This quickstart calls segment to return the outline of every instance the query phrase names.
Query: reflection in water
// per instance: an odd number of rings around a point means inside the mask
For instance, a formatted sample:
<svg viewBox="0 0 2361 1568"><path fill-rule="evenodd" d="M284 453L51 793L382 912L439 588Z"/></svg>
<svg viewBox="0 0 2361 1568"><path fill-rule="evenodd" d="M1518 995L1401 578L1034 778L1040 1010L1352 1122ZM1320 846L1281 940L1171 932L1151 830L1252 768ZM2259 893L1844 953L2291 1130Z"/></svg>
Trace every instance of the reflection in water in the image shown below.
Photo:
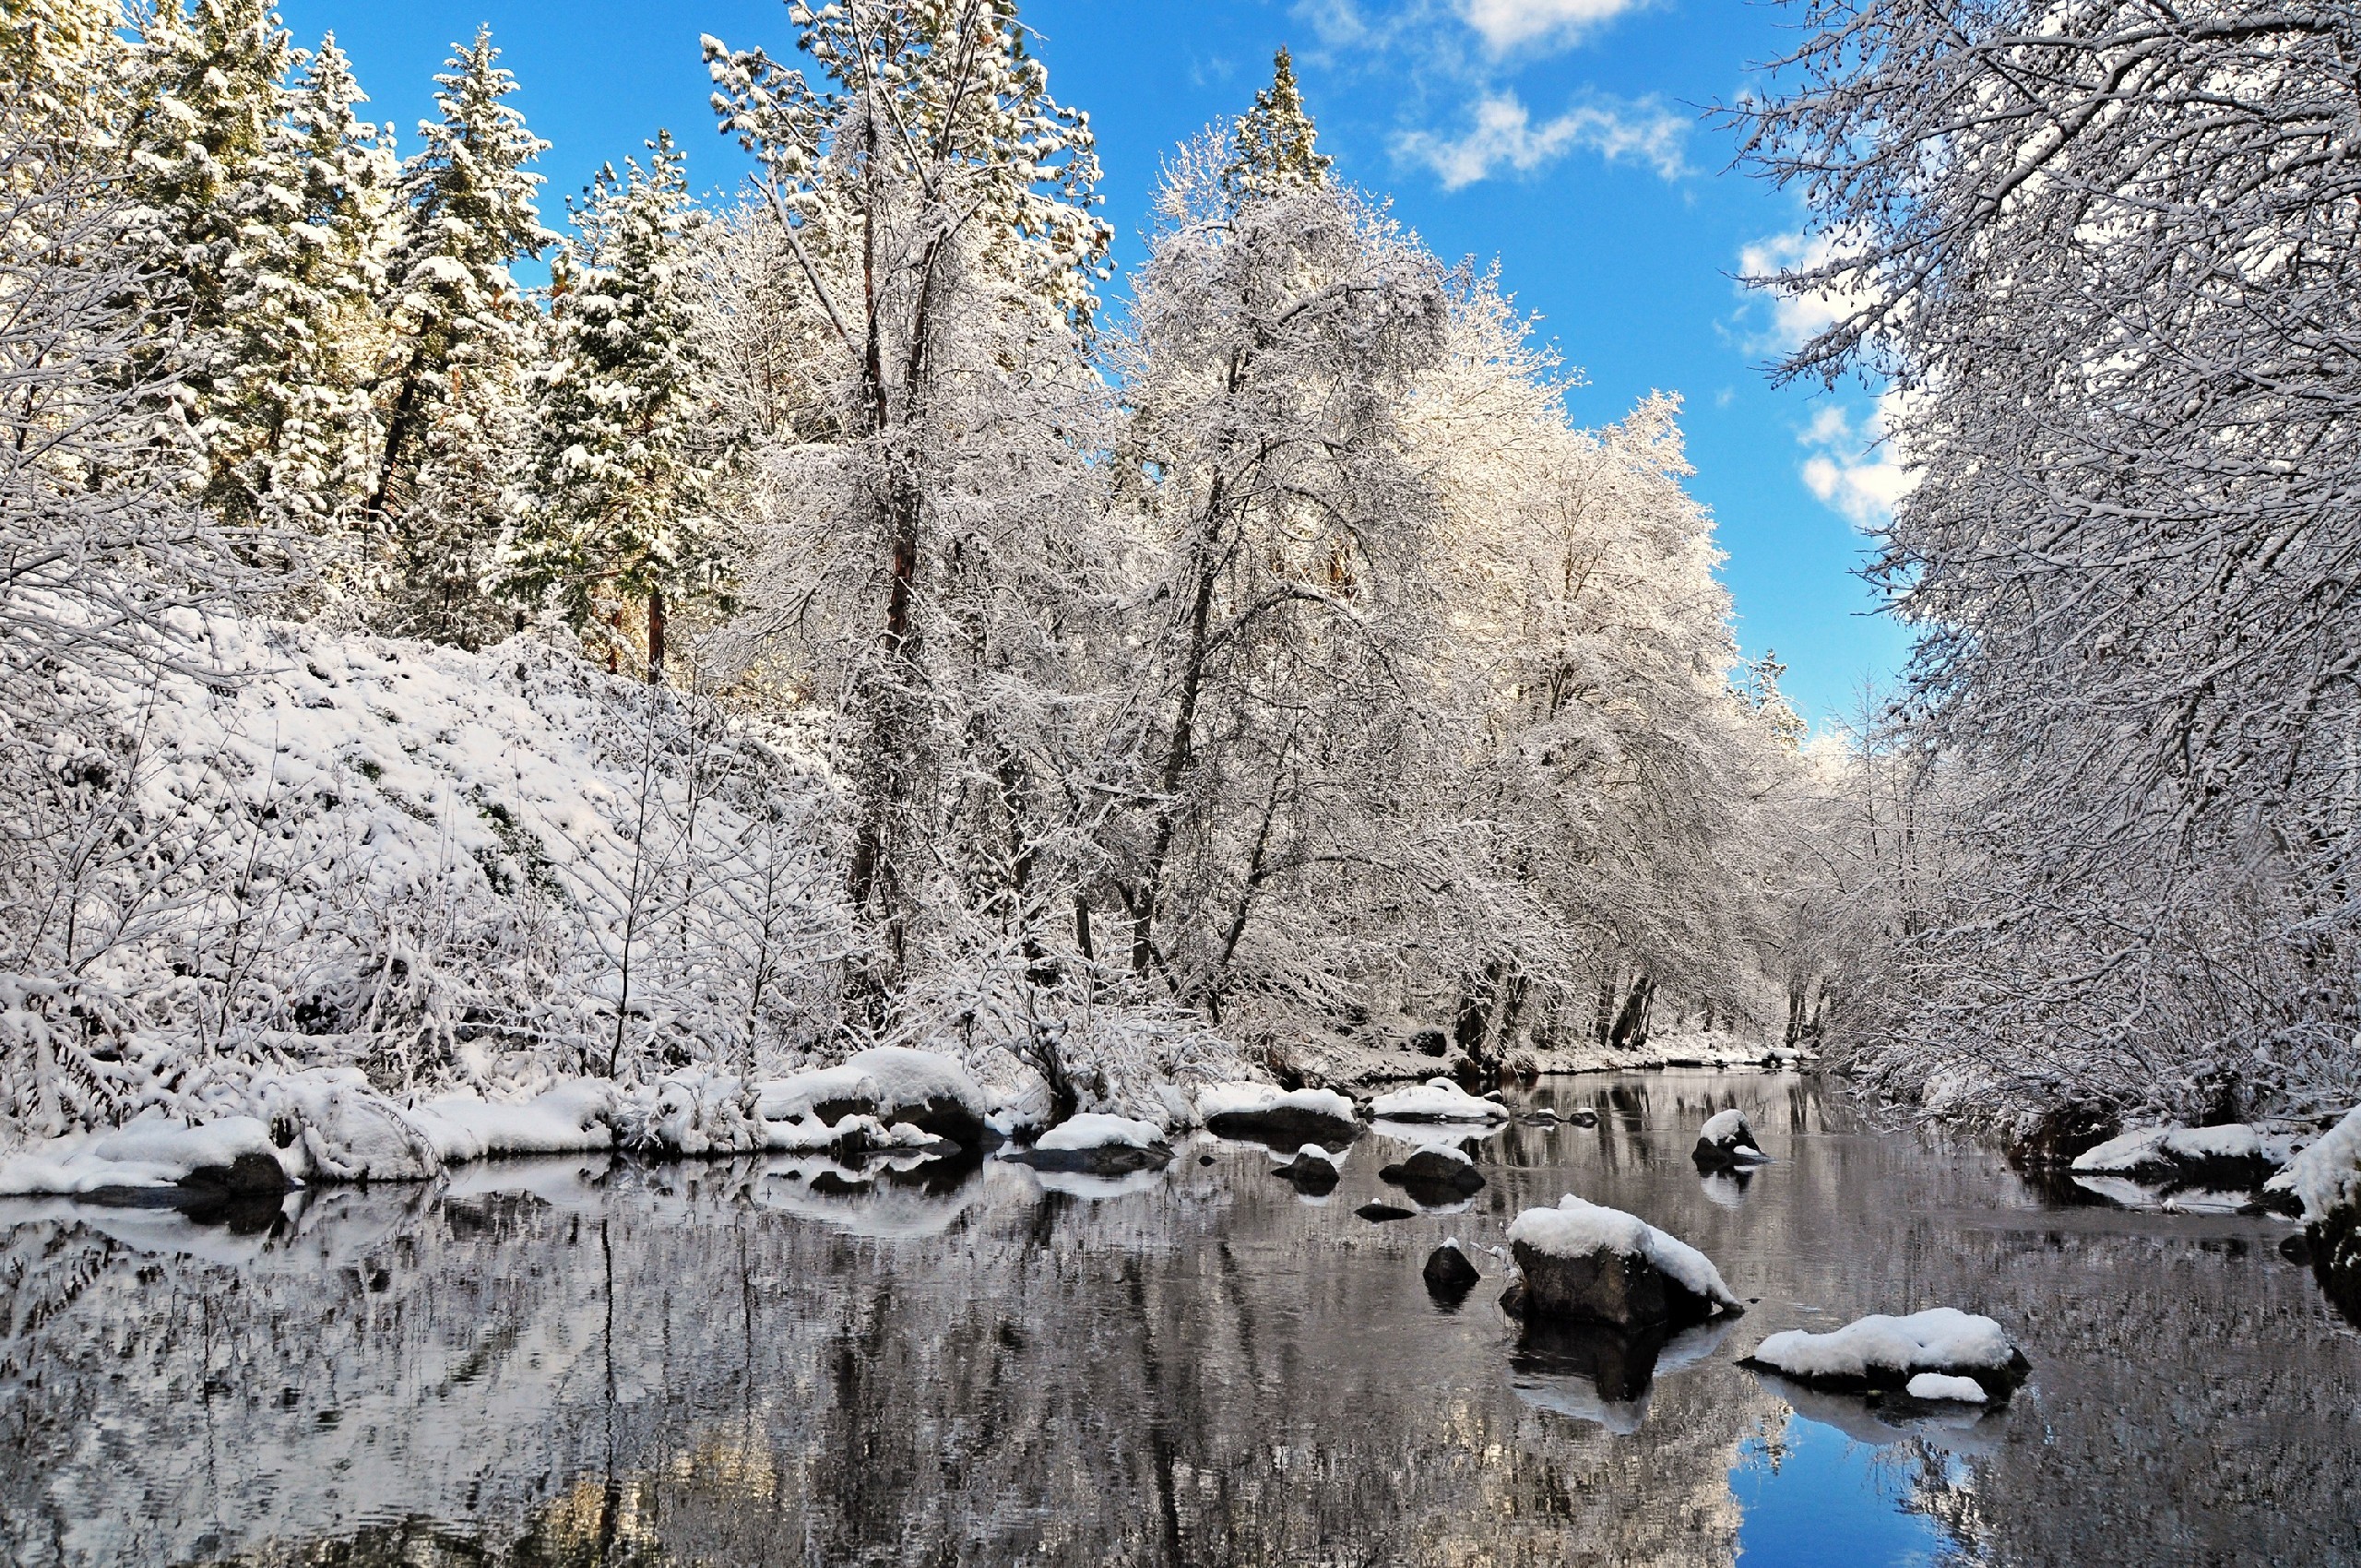
<svg viewBox="0 0 2361 1568"><path fill-rule="evenodd" d="M1865 1133L1798 1079L1696 1073L1545 1081L1533 1103L1599 1113L1596 1128L1514 1123L1477 1146L1489 1184L1462 1211L1370 1226L1351 1210L1387 1191L1359 1150L1332 1202L1305 1203L1254 1147L1209 1145L1142 1181L772 1160L646 1168L598 1159L472 1167L441 1189L303 1194L256 1234L64 1204L0 1206L0 1560L27 1565L212 1562L332 1564L1340 1563L1714 1563L1797 1561L1850 1529L1869 1563L1939 1552L2006 1564L2343 1560L2361 1535L2361 1462L2352 1443L2361 1340L2330 1315L2266 1220L2053 1208L1983 1152ZM1752 1308L1739 1323L1661 1343L1523 1335L1498 1312L1500 1234L1516 1210L1570 1191L1640 1213L1705 1249ZM1901 1418L1770 1384L1733 1362L1770 1330L1948 1302L1994 1313L2020 1333L2036 1371L2005 1412ZM1776 1159L1733 1203L1689 1168L1695 1126L1737 1103ZM1451 1234L1489 1276L1454 1313L1428 1294L1420 1265Z"/></svg>

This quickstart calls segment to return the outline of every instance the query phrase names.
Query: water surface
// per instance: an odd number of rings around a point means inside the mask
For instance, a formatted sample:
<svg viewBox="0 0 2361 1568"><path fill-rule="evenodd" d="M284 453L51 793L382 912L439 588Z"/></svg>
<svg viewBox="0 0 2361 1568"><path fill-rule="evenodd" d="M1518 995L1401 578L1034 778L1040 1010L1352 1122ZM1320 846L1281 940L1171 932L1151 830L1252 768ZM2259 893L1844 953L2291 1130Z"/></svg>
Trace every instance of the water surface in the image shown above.
<svg viewBox="0 0 2361 1568"><path fill-rule="evenodd" d="M477 1166L435 1189L305 1194L256 1232L57 1203L0 1206L0 1560L18 1564L1089 1564L2335 1563L2361 1562L2361 1339L2277 1252L2284 1222L2053 1206L1984 1151L1869 1129L1804 1079L1701 1072L1550 1079L1518 1105L1598 1109L1598 1128L1513 1126L1477 1146L1489 1185L1464 1207L1378 1226L1354 1216L1404 1146L1364 1137L1326 1200L1299 1198L1252 1145L1192 1144L1169 1172L1105 1183L990 1166L847 1176L784 1160L646 1167L603 1158ZM1493 1245L1516 1210L1571 1192L1638 1213L1707 1251L1751 1309L1725 1333L1685 1336L1637 1372L1596 1347L1525 1344L1496 1308L1501 1265L1455 1307L1429 1296L1419 1265L1446 1234ZM1774 1387L1734 1363L1768 1331L1940 1304L1997 1315L2032 1357L2034 1378L2004 1411L1895 1425L1857 1401ZM1687 1157L1698 1123L1735 1103L1778 1161L1746 1183L1699 1177Z"/></svg>

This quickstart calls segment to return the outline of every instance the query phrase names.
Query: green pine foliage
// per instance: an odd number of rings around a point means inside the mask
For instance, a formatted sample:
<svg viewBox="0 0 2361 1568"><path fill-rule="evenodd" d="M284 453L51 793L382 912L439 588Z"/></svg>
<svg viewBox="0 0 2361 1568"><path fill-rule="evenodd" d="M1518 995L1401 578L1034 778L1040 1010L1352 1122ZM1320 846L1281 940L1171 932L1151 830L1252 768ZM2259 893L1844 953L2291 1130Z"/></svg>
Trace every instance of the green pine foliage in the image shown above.
<svg viewBox="0 0 2361 1568"><path fill-rule="evenodd" d="M384 300L393 344L377 392L384 434L367 510L378 555L374 619L382 629L472 647L494 638L512 624L488 590L520 474L516 457L529 445L528 377L540 350L540 319L507 270L512 262L540 251L552 237L540 224L535 199L541 177L528 167L546 148L506 100L517 87L483 29L437 76L440 118L420 125L424 145L402 168L400 233L390 262Z"/></svg>
<svg viewBox="0 0 2361 1568"><path fill-rule="evenodd" d="M1233 133L1231 160L1224 172L1224 186L1237 198L1270 196L1293 186L1325 184L1333 160L1316 150L1317 130L1302 101L1287 48L1282 46L1275 53L1272 87L1257 92L1252 107L1239 120Z"/></svg>
<svg viewBox="0 0 2361 1568"><path fill-rule="evenodd" d="M660 131L646 166L631 159L621 174L609 165L596 178L553 271L551 359L538 386L539 433L531 483L536 503L518 524L505 581L506 591L523 602L554 602L575 630L620 661L626 610L646 610L644 656L650 680L663 678L663 627L669 606L726 600L730 560L723 529L712 515L713 487L727 469L732 444L697 315L706 291L696 267L697 243L708 219L691 200L681 154Z"/></svg>

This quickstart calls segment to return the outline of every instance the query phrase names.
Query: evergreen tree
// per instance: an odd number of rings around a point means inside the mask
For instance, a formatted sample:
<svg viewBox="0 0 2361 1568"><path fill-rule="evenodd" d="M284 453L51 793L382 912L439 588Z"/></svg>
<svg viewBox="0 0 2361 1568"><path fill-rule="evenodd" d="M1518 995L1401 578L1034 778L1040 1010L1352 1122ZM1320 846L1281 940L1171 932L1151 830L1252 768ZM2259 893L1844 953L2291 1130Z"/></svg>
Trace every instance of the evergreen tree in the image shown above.
<svg viewBox="0 0 2361 1568"><path fill-rule="evenodd" d="M1334 160L1316 151L1316 128L1302 101L1287 47L1276 51L1272 86L1257 93L1252 107L1239 120L1233 134L1231 160L1223 172L1223 185L1236 197L1269 196L1294 185L1323 184Z"/></svg>
<svg viewBox="0 0 2361 1568"><path fill-rule="evenodd" d="M551 362L540 379L533 489L537 504L519 523L504 587L513 597L556 600L575 629L607 641L610 664L617 662L623 606L645 606L645 667L651 682L663 679L667 610L722 592L729 574L709 507L709 490L730 456L713 371L696 330L700 291L694 249L706 216L692 204L682 160L668 133L658 132L648 163L600 170L553 272Z"/></svg>
<svg viewBox="0 0 2361 1568"><path fill-rule="evenodd" d="M386 299L396 347L378 392L385 425L384 442L367 509L384 548L381 620L387 629L473 646L495 633L499 610L486 590L517 473L514 457L527 445L528 411L525 378L536 356L538 320L507 271L512 261L537 254L552 237L540 225L534 197L542 178L526 167L549 145L529 134L522 115L504 101L517 87L512 74L499 67L487 29L456 52L437 81L441 119L420 124L425 146L404 165L402 232L389 267Z"/></svg>
<svg viewBox="0 0 2361 1568"><path fill-rule="evenodd" d="M367 381L383 332L374 300L383 283L383 244L398 170L376 126L355 114L364 98L331 34L285 96L284 113L267 130L262 155L230 196L241 240L227 268L228 308L201 434L210 453L215 505L228 517L251 516L318 532L357 500L366 483L376 423Z"/></svg>

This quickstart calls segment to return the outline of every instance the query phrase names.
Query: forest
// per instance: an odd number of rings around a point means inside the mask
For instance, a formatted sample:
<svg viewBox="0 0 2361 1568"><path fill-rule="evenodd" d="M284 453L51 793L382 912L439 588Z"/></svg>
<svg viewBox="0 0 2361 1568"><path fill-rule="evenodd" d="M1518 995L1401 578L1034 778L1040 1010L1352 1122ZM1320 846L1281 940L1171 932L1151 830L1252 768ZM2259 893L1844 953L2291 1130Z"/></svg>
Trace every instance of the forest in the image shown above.
<svg viewBox="0 0 2361 1568"><path fill-rule="evenodd" d="M1484 261L1446 259L1331 168L1286 55L1237 116L1169 152L1150 213L1108 214L1087 114L1058 99L1013 0L791 3L772 52L705 40L717 125L754 171L731 200L697 198L670 133L557 205L490 34L456 46L414 137L378 124L335 40L299 45L265 0L6 0L0 198L0 1143L243 1111L275 1076L350 1068L385 1096L765 1079L884 1043L948 1053L1055 1122L1086 1111L1155 1116L1159 1087L1256 1076L1313 1087L1453 1065L1483 1076L1664 1054L1809 1054L1885 1104L2018 1142L2339 1110L2361 1095L2354 863L2361 811L2355 325L2361 320L2352 8L2071 0L1966 30L1936 0L1807 0L1796 52L1725 115L1750 170L1797 193L1820 241L1762 290L1820 303L1830 324L1776 374L1880 386L1913 486L1872 541L1871 578L1916 640L1903 683L1809 735L1770 655L1743 659L1669 395L1586 429L1566 409L1573 371ZM1109 262L1115 220L1145 227L1145 257L1118 281Z"/></svg>

